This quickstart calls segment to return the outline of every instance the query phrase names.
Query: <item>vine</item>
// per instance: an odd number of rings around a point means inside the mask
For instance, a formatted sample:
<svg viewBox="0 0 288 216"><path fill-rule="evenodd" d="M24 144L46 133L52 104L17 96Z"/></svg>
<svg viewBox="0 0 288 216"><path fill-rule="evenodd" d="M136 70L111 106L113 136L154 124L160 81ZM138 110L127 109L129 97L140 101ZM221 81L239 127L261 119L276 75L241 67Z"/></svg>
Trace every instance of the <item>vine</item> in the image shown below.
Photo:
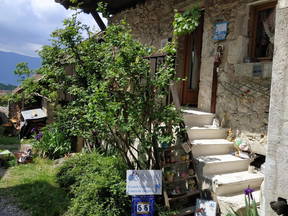
<svg viewBox="0 0 288 216"><path fill-rule="evenodd" d="M198 27L201 15L201 11L199 6L195 6L192 8L187 10L182 13L176 11L174 18L173 24L174 30L174 34L177 36L179 36L191 33L192 32Z"/></svg>

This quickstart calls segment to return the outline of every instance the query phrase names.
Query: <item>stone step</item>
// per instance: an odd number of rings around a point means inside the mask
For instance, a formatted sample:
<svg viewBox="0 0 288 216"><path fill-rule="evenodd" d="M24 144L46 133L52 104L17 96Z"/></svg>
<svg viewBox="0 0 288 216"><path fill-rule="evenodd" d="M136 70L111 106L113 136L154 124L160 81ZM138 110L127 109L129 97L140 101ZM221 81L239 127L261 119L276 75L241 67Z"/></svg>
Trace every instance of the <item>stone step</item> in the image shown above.
<svg viewBox="0 0 288 216"><path fill-rule="evenodd" d="M251 188L258 188L262 185L261 184L264 179L264 175L261 173L250 173L247 171L242 171L244 172L239 172L223 174L209 175L208 175L204 177L205 181L205 185L202 186L205 188L211 189L216 195L224 195L234 193L243 192L248 186Z"/></svg>
<svg viewBox="0 0 288 216"><path fill-rule="evenodd" d="M211 125L215 116L214 114L191 109L182 109L182 111L184 119L185 125L190 127L194 126L198 126Z"/></svg>
<svg viewBox="0 0 288 216"><path fill-rule="evenodd" d="M222 139L226 138L226 132L227 130L223 128L217 128L207 126L205 127L187 127L187 131L189 138L191 141L199 139Z"/></svg>
<svg viewBox="0 0 288 216"><path fill-rule="evenodd" d="M191 142L193 146L192 147L192 151L194 156L199 156L214 155L227 154L233 151L233 142L231 142L225 139L202 139L198 140L194 140Z"/></svg>
<svg viewBox="0 0 288 216"><path fill-rule="evenodd" d="M243 213L245 208L245 197L243 192L239 193L222 196L216 196L217 198L218 204L221 211L221 216L226 216L232 208L235 212L239 213ZM254 199L259 206L260 201L261 193L259 188L255 188L257 189L252 193Z"/></svg>
<svg viewBox="0 0 288 216"><path fill-rule="evenodd" d="M250 161L249 159L244 159L234 156L231 154L226 154L222 155L215 155L201 156L195 157L195 162L198 174L199 177L214 174L220 174L234 172L247 171Z"/></svg>

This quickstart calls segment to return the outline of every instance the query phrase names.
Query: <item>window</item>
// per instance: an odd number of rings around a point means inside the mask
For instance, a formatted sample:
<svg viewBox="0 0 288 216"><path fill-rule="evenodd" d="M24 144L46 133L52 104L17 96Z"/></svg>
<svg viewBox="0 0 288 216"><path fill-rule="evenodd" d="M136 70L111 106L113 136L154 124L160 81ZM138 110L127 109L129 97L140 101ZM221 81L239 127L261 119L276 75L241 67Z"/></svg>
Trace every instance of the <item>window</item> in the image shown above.
<svg viewBox="0 0 288 216"><path fill-rule="evenodd" d="M253 60L258 61L271 61L273 57L274 45L275 22L276 6L277 2L272 2L258 6L254 6L251 8L250 31L250 35L251 39L249 49L249 53Z"/></svg>

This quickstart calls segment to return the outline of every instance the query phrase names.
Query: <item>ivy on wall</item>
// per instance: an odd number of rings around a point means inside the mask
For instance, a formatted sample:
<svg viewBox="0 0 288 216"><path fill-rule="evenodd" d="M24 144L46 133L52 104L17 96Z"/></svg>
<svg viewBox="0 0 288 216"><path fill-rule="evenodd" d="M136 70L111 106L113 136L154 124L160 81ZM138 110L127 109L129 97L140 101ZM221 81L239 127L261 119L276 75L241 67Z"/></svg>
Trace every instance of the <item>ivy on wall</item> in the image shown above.
<svg viewBox="0 0 288 216"><path fill-rule="evenodd" d="M199 6L195 6L192 8L187 10L182 13L176 11L174 18L173 24L174 30L174 34L177 36L188 34L192 32L198 27L201 15L201 11Z"/></svg>

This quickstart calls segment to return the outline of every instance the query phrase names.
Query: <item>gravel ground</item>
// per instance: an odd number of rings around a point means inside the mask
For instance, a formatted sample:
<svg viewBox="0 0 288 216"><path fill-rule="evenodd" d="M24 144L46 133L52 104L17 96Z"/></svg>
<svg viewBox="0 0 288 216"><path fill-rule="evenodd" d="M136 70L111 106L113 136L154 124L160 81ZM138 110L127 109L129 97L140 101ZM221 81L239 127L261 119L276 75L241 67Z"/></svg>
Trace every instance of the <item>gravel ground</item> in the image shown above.
<svg viewBox="0 0 288 216"><path fill-rule="evenodd" d="M12 200L1 195L0 196L0 216L29 216L29 214L18 208ZM5 174L5 170L0 168L0 180Z"/></svg>
<svg viewBox="0 0 288 216"><path fill-rule="evenodd" d="M0 215L3 216L30 216L27 213L20 209L16 206L15 205L12 201L6 198L0 196Z"/></svg>

